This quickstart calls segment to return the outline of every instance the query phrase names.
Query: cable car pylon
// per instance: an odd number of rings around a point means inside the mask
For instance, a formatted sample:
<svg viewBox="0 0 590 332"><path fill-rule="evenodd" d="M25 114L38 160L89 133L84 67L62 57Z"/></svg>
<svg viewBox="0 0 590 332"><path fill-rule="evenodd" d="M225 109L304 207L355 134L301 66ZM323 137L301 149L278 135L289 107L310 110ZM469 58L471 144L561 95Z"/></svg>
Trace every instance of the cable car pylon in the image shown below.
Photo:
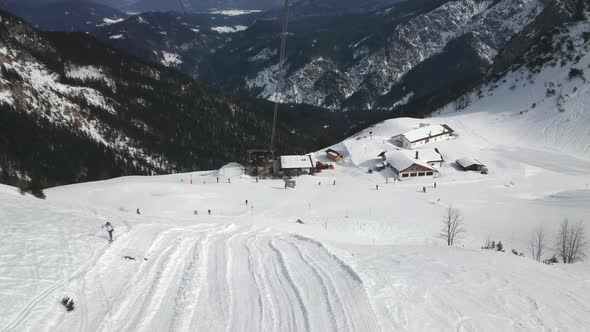
<svg viewBox="0 0 590 332"><path fill-rule="evenodd" d="M286 42L288 31L289 4L289 0L285 0L284 4L283 21L283 26L281 39L280 52L278 67L277 81L275 86L274 99L275 97L274 106L274 112L272 130L271 137L270 148L274 156L275 148L275 143L276 130L278 114L279 103L278 96L280 88L280 83L283 81L284 77L283 69L285 60L285 56Z"/></svg>

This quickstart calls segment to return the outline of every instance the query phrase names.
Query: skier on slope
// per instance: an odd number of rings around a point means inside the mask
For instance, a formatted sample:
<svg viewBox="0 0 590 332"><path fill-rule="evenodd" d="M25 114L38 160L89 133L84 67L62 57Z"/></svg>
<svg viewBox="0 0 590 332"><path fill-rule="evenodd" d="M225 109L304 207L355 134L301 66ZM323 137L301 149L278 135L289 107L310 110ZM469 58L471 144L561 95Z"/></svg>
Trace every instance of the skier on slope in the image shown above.
<svg viewBox="0 0 590 332"><path fill-rule="evenodd" d="M109 235L109 241L113 241L113 237L112 234L114 230L114 229L111 223L107 221L102 227L103 228L105 228Z"/></svg>

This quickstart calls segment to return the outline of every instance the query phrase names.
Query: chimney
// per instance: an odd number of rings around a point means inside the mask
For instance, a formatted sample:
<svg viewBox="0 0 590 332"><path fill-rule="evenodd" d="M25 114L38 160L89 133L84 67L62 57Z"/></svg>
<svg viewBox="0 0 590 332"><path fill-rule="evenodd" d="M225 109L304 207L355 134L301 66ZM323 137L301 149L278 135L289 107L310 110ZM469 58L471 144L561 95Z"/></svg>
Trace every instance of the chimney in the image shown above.
<svg viewBox="0 0 590 332"><path fill-rule="evenodd" d="M419 151L416 151L415 154L415 159L419 159Z"/></svg>

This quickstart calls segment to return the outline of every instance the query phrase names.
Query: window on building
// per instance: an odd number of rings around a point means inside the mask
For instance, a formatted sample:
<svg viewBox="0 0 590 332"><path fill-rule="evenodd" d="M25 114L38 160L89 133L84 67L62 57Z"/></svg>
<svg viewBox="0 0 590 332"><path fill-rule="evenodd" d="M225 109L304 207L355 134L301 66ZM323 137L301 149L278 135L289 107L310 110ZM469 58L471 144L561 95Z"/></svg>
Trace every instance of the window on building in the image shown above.
<svg viewBox="0 0 590 332"><path fill-rule="evenodd" d="M402 174L402 178L407 178L409 176L406 172L406 174Z"/></svg>
<svg viewBox="0 0 590 332"><path fill-rule="evenodd" d="M418 172L418 176L425 176L425 173L424 172L420 172L419 174Z"/></svg>
<svg viewBox="0 0 590 332"><path fill-rule="evenodd" d="M417 173L410 173L410 177L416 177L417 175Z"/></svg>
<svg viewBox="0 0 590 332"><path fill-rule="evenodd" d="M426 172L427 177L428 176L432 176L433 174L433 172Z"/></svg>

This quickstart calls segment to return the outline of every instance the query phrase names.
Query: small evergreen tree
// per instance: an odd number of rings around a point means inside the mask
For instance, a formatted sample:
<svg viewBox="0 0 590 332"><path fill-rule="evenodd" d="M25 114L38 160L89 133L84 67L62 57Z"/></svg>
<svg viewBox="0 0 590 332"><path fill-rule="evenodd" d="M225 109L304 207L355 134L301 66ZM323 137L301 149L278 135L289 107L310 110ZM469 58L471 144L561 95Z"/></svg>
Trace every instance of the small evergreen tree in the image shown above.
<svg viewBox="0 0 590 332"><path fill-rule="evenodd" d="M503 246L500 240L496 246L496 250L501 252L505 251L503 250Z"/></svg>
<svg viewBox="0 0 590 332"><path fill-rule="evenodd" d="M43 191L42 185L40 179L37 177L33 177L30 183L29 184L29 192L34 196L40 199L44 199L47 197L46 196Z"/></svg>
<svg viewBox="0 0 590 332"><path fill-rule="evenodd" d="M72 298L65 296L67 297L62 298L61 304L65 307L68 312L74 310L74 302Z"/></svg>
<svg viewBox="0 0 590 332"><path fill-rule="evenodd" d="M584 72L580 69L572 67L569 72L568 77L571 80L577 77L578 77L584 81L585 83L585 79Z"/></svg>
<svg viewBox="0 0 590 332"><path fill-rule="evenodd" d="M27 193L29 193L36 197L40 199L45 199L46 197L43 191L42 185L41 182L38 177L34 177L30 180L32 181L20 180L17 182L17 186L19 189L20 194L24 195Z"/></svg>

